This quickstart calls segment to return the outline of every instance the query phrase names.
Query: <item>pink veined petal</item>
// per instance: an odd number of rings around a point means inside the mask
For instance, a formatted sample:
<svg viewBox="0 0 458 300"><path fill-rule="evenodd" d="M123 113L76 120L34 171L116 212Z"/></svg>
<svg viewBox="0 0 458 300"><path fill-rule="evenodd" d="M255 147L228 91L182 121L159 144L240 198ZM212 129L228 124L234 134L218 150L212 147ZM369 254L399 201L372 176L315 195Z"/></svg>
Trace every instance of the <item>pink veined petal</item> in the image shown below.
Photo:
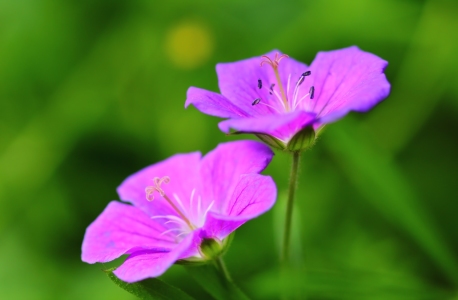
<svg viewBox="0 0 458 300"><path fill-rule="evenodd" d="M217 64L216 69L220 91L231 103L248 113L247 117L251 115L255 117L275 113L273 110L263 105L252 105L254 100L259 99L264 102L273 97L269 92L269 88L271 84L276 84L276 79L271 67L267 64L262 67L260 65L262 61L262 57L255 57L235 62ZM272 51L266 55L273 57L277 51ZM262 86L259 90L258 79L262 81Z"/></svg>
<svg viewBox="0 0 458 300"><path fill-rule="evenodd" d="M210 152L202 159L201 166L201 174L203 185L203 191L204 207L208 207L211 201L215 201L212 207L212 211L222 211L233 192L239 182L242 175L250 173L260 173L269 163L273 157L273 153L271 149L260 142L252 141L239 141L235 142L219 144L217 148Z"/></svg>
<svg viewBox="0 0 458 300"><path fill-rule="evenodd" d="M277 196L275 184L271 177L255 174L251 174L242 176L229 200L221 212L210 212L205 223L204 229L209 235L218 237L220 239L224 238L240 226L247 221L256 217L269 210L273 205Z"/></svg>
<svg viewBox="0 0 458 300"><path fill-rule="evenodd" d="M187 98L185 104L186 109L191 103L200 111L210 115L225 118L238 118L242 117L249 116L249 114L240 108L236 106L223 96L217 93L194 87L190 87L187 92Z"/></svg>
<svg viewBox="0 0 458 300"><path fill-rule="evenodd" d="M361 50L358 47L354 46L348 48L326 52L319 52L311 65L312 74L311 78L315 87L315 101L312 106L319 119L319 123L325 123L334 121L346 114L351 110L355 111L364 112L370 109L379 102L388 96L390 89L390 85L386 79L384 71L388 63L375 55Z"/></svg>
<svg viewBox="0 0 458 300"><path fill-rule="evenodd" d="M292 136L303 128L311 124L316 120L314 115L316 114L298 110L290 113L279 115L269 115L261 117L237 119L231 119L220 122L218 126L224 132L229 133L231 128L237 131L244 132L269 134L287 143Z"/></svg>
<svg viewBox="0 0 458 300"><path fill-rule="evenodd" d="M130 176L119 186L117 190L121 200L130 202L151 216L166 215L178 215L163 198L160 194L155 192L153 201L147 201L145 189L150 186L154 186L153 178L157 177L161 178L165 176L170 177L170 182L161 184L161 189L174 201L173 193L177 195L184 206L184 213L189 210L189 196L193 189L199 189L200 184L199 169L201 154L197 152L186 154L177 154L165 160L145 168ZM176 207L181 206L175 202Z"/></svg>
<svg viewBox="0 0 458 300"><path fill-rule="evenodd" d="M160 252L156 250L146 250L133 253L127 258L123 264L114 271L114 273L117 277L126 282L136 282L151 277L156 277L161 275L177 260L178 260L182 253L187 251L191 244L194 238L194 234L190 234L185 238L175 247L169 250L165 250Z"/></svg>
<svg viewBox="0 0 458 300"><path fill-rule="evenodd" d="M139 209L130 205L112 201L99 216L87 229L83 240L82 249L82 260L87 263L104 262L110 261L130 252L140 249L169 249L175 247L175 241L166 235L159 235L167 229L150 219L146 214Z"/></svg>

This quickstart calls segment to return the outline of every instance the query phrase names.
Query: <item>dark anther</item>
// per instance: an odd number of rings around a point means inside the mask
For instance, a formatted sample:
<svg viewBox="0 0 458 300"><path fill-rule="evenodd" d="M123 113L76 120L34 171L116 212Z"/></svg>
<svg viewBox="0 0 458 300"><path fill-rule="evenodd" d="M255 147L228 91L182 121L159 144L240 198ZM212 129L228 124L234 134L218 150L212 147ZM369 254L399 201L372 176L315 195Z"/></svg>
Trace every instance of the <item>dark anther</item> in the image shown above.
<svg viewBox="0 0 458 300"><path fill-rule="evenodd" d="M309 76L311 73L311 71L307 71L303 73L302 73L298 80L297 85L301 85L303 82L306 76Z"/></svg>
<svg viewBox="0 0 458 300"><path fill-rule="evenodd" d="M310 97L310 99L313 99L314 97L314 86L311 86L309 91Z"/></svg>
<svg viewBox="0 0 458 300"><path fill-rule="evenodd" d="M258 79L258 88L261 89L262 87L262 83L261 79Z"/></svg>
<svg viewBox="0 0 458 300"><path fill-rule="evenodd" d="M269 94L272 95L274 86L275 86L275 84L271 84L269 90L270 90Z"/></svg>
<svg viewBox="0 0 458 300"><path fill-rule="evenodd" d="M262 99L258 98L256 99L252 102L252 104L253 106L259 104L261 100Z"/></svg>

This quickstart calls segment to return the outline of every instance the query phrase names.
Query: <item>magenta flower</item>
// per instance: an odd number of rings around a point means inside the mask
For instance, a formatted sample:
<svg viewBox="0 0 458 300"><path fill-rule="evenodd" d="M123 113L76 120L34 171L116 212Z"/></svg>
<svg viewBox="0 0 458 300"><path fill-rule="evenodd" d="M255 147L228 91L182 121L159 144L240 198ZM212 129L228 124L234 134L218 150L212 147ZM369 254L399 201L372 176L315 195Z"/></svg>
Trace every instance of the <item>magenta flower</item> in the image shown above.
<svg viewBox="0 0 458 300"><path fill-rule="evenodd" d="M241 141L222 144L202 158L200 153L178 154L129 176L117 189L120 199L130 202L134 206L115 201L111 202L97 219L87 228L82 245L82 260L88 263L107 262L127 254L127 260L113 272L121 279L127 282L133 282L160 275L177 260L202 261L212 259L212 253L203 247L208 244L213 252L215 245L222 250L229 235L245 222L260 215L272 207L276 197L276 187L271 177L265 176L259 174L269 163L273 155L272 151L262 143L251 141Z"/></svg>
<svg viewBox="0 0 458 300"><path fill-rule="evenodd" d="M221 94L193 87L188 90L185 106L192 104L199 110L207 114L229 119L219 123L219 129L228 134L231 128L242 133L253 133L273 147L294 151L303 150L308 139L314 140L315 133L325 125L342 117L350 111L366 112L389 94L390 86L383 72L388 62L370 53L362 51L357 47L353 47L327 52L319 52L310 67L285 55L274 51L260 57L256 57L232 63L217 64L216 68Z"/></svg>

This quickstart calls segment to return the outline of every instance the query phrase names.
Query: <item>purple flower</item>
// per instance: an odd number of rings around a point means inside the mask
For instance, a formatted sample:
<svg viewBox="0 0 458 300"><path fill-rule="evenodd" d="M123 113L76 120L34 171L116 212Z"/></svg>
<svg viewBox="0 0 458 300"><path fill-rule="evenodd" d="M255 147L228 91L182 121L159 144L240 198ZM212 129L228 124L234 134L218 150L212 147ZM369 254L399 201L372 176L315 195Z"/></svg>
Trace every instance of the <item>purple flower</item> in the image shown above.
<svg viewBox="0 0 458 300"><path fill-rule="evenodd" d="M366 112L389 94L390 86L383 72L388 62L370 53L361 51L357 46L326 52L319 52L310 67L285 55L274 51L260 57L256 57L232 63L217 64L216 68L221 94L193 87L188 90L185 106L192 104L199 110L207 114L229 119L219 123L219 129L228 134L231 128L242 133L253 133L273 147L295 151L307 148L307 139L314 141L315 135L324 125L342 117L350 111Z"/></svg>
<svg viewBox="0 0 458 300"><path fill-rule="evenodd" d="M222 144L202 158L200 153L178 154L156 164L150 166L128 177L117 189L121 200L131 202L133 206L115 201L111 202L97 219L87 228L82 247L82 260L87 263L106 262L127 254L127 259L114 273L121 279L127 282L133 282L160 275L177 260L202 261L213 259L211 250L219 247L222 252L229 235L245 222L260 215L272 207L276 197L276 187L271 177L265 176L259 174L269 163L273 155L272 151L263 144L253 141L241 141Z"/></svg>

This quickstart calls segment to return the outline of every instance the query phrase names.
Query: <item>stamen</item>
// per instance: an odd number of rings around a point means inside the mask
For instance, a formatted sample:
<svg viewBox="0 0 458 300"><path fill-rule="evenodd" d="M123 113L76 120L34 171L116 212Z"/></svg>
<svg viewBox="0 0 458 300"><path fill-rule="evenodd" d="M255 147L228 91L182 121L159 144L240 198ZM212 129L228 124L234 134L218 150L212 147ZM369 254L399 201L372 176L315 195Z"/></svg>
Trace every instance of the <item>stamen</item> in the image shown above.
<svg viewBox="0 0 458 300"><path fill-rule="evenodd" d="M214 201L212 201L206 210L204 216L206 216L208 212L209 212L212 207L214 203Z"/></svg>
<svg viewBox="0 0 458 300"><path fill-rule="evenodd" d="M262 83L261 79L258 79L258 88L261 89L262 87Z"/></svg>
<svg viewBox="0 0 458 300"><path fill-rule="evenodd" d="M252 106L259 104L261 100L262 99L258 98L256 99L252 102Z"/></svg>
<svg viewBox="0 0 458 300"><path fill-rule="evenodd" d="M169 222L173 220L173 221L182 225L187 226L187 223L182 219L174 215L160 215L158 216L154 216L150 218L153 219L169 219L168 223Z"/></svg>
<svg viewBox="0 0 458 300"><path fill-rule="evenodd" d="M311 86L310 91L309 89L310 99L312 99L314 98L314 86Z"/></svg>
<svg viewBox="0 0 458 300"><path fill-rule="evenodd" d="M269 90L269 94L272 95L274 86L275 86L275 84L271 84Z"/></svg>
<svg viewBox="0 0 458 300"><path fill-rule="evenodd" d="M298 80L297 85L301 85L305 79L305 77L310 75L311 73L311 71L307 71L303 73L302 73Z"/></svg>
<svg viewBox="0 0 458 300"><path fill-rule="evenodd" d="M186 210L181 201L176 193L173 194L173 195L175 199L180 206L183 210L184 211Z"/></svg>
<svg viewBox="0 0 458 300"><path fill-rule="evenodd" d="M166 225L172 223L177 224L181 226L183 226L183 224L184 222L179 222L174 220L170 220L164 223L164 225ZM187 227L187 224L185 223L185 227Z"/></svg>
<svg viewBox="0 0 458 300"><path fill-rule="evenodd" d="M275 89L273 92L274 94L277 98L281 104L284 110L286 111L286 109L285 102L283 102L281 97L277 92Z"/></svg>
<svg viewBox="0 0 458 300"><path fill-rule="evenodd" d="M190 208L194 207L193 206L193 200L195 192L195 188L194 188L191 193L190 200Z"/></svg>
<svg viewBox="0 0 458 300"><path fill-rule="evenodd" d="M167 234L174 231L183 231L183 229L179 228L171 228L173 229L169 229L161 233L160 236Z"/></svg>
<svg viewBox="0 0 458 300"><path fill-rule="evenodd" d="M295 105L293 110L295 110L300 103L311 94L308 93L302 97Z"/></svg>
<svg viewBox="0 0 458 300"><path fill-rule="evenodd" d="M200 216L201 214L201 198L199 195L198 199L197 210L197 215Z"/></svg>
<svg viewBox="0 0 458 300"><path fill-rule="evenodd" d="M191 232L185 232L187 231L183 232L179 234L176 236L177 238L182 236L183 235L190 233Z"/></svg>
<svg viewBox="0 0 458 300"><path fill-rule="evenodd" d="M291 74L288 75L287 88L287 94L289 94L290 82Z"/></svg>
<svg viewBox="0 0 458 300"><path fill-rule="evenodd" d="M262 102L258 104L263 105L264 105L273 109L278 113L281 114L281 112L277 109L274 107L263 102Z"/></svg>

